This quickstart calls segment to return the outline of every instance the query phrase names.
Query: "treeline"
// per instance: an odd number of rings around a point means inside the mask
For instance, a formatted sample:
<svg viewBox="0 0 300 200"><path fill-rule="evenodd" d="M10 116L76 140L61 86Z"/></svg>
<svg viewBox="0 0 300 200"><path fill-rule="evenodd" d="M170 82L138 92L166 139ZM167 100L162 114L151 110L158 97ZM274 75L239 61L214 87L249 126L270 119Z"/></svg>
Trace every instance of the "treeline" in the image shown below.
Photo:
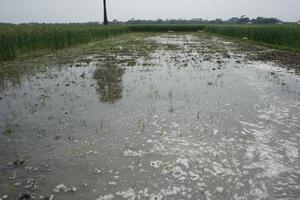
<svg viewBox="0 0 300 200"><path fill-rule="evenodd" d="M259 17L251 19L250 18L243 15L244 16L238 17L233 17L227 20L222 20L224 19L219 18L212 20L208 20L200 18L196 18L188 20L186 19L170 19L162 20L164 19L151 20L147 20L133 19L129 20L126 22L120 22L116 20L115 20L111 23L116 23L116 24L120 23L133 24L279 24L286 23L276 18L271 18Z"/></svg>

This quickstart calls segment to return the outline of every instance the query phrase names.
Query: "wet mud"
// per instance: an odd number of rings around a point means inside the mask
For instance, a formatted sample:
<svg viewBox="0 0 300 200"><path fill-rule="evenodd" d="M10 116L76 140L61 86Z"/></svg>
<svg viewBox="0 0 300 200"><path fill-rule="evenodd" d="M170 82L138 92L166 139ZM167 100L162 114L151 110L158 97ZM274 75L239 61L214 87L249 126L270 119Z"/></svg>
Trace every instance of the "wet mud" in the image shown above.
<svg viewBox="0 0 300 200"><path fill-rule="evenodd" d="M134 200L143 199L158 200L162 199L245 200L265 200L270 199L295 200L300 198L300 77L297 71L297 64L292 67L276 60L261 59L258 52L243 49L231 41L199 34L180 34L170 33L150 35L142 39L148 44L154 44L155 49L141 55L137 53L88 54L82 59L50 67L22 77L16 83L7 78L2 81L0 96L0 199L90 199L99 200L122 199Z"/></svg>

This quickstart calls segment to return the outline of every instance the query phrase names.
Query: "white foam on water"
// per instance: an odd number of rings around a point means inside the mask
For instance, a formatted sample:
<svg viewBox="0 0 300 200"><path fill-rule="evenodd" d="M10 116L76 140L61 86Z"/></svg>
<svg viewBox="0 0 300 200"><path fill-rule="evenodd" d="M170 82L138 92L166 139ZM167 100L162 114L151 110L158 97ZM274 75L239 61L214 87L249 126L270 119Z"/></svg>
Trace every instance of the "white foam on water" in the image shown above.
<svg viewBox="0 0 300 200"><path fill-rule="evenodd" d="M114 199L114 195L112 194L107 194L103 196L100 196L96 199L99 200L109 200Z"/></svg>

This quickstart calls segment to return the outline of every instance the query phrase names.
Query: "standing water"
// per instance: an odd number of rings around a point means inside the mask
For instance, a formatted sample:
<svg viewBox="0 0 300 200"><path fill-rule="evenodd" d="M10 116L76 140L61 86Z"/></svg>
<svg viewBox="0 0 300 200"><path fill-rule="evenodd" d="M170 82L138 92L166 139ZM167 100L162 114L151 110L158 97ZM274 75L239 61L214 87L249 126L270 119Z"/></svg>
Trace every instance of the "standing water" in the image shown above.
<svg viewBox="0 0 300 200"><path fill-rule="evenodd" d="M300 199L300 77L292 70L281 68L272 62L249 61L244 54L239 54L232 50L231 43L216 39L210 39L188 35L167 34L145 38L149 42L165 45L147 56L138 57L134 63L117 62L128 59L128 55L108 56L89 56L87 61L61 67L53 67L22 79L17 84L7 81L0 92L0 125L2 132L0 136L0 199L93 199L98 200L121 199L149 199L153 200L168 199L198 199L202 200L227 199L243 200L266 199Z"/></svg>

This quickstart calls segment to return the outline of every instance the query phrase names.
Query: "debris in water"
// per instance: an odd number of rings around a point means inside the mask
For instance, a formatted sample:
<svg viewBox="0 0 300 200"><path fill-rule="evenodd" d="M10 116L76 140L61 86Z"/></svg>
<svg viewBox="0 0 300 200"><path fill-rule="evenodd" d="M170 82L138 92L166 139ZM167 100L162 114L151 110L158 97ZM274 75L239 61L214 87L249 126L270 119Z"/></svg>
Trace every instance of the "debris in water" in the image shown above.
<svg viewBox="0 0 300 200"><path fill-rule="evenodd" d="M212 86L213 84L213 82L209 81L207 84L207 85Z"/></svg>
<svg viewBox="0 0 300 200"><path fill-rule="evenodd" d="M74 193L79 189L74 186L72 186L68 191L74 192Z"/></svg>
<svg viewBox="0 0 300 200"><path fill-rule="evenodd" d="M24 164L25 163L25 159L18 159L16 160L12 163L16 166L20 166Z"/></svg>
<svg viewBox="0 0 300 200"><path fill-rule="evenodd" d="M130 188L126 191L120 191L116 193L116 195L121 196L124 198L128 199L132 199L135 200L136 196L135 191L131 188Z"/></svg>
<svg viewBox="0 0 300 200"><path fill-rule="evenodd" d="M20 195L18 199L19 200L30 200L32 198L31 194L27 193L24 193Z"/></svg>
<svg viewBox="0 0 300 200"><path fill-rule="evenodd" d="M85 78L86 76L87 75L83 72L80 76L81 78Z"/></svg>
<svg viewBox="0 0 300 200"><path fill-rule="evenodd" d="M96 199L98 200L109 200L114 198L114 195L110 194L106 194L108 195L101 196Z"/></svg>
<svg viewBox="0 0 300 200"><path fill-rule="evenodd" d="M198 180L200 176L197 174L193 172L189 172L189 174L191 178L191 180L196 181L194 180Z"/></svg>
<svg viewBox="0 0 300 200"><path fill-rule="evenodd" d="M126 149L123 153L124 156L127 157L136 157L141 156L141 152L136 152L129 149Z"/></svg>
<svg viewBox="0 0 300 200"><path fill-rule="evenodd" d="M57 140L61 138L61 136L55 136L54 139Z"/></svg>
<svg viewBox="0 0 300 200"><path fill-rule="evenodd" d="M53 191L57 193L61 191L66 192L68 191L67 187L63 184L58 184L60 185L57 185L55 189Z"/></svg>
<svg viewBox="0 0 300 200"><path fill-rule="evenodd" d="M54 199L54 195L52 194L51 193L49 200L53 200Z"/></svg>
<svg viewBox="0 0 300 200"><path fill-rule="evenodd" d="M94 173L96 174L100 174L101 172L101 170L97 169L95 169Z"/></svg>
<svg viewBox="0 0 300 200"><path fill-rule="evenodd" d="M224 188L222 187L217 187L216 190L216 192L221 193L223 192Z"/></svg>
<svg viewBox="0 0 300 200"><path fill-rule="evenodd" d="M156 168L161 168L159 167L163 164L162 161L156 160L158 161L152 161L150 162L150 166Z"/></svg>
<svg viewBox="0 0 300 200"><path fill-rule="evenodd" d="M277 73L272 71L270 74L273 76L277 75L275 74Z"/></svg>
<svg viewBox="0 0 300 200"><path fill-rule="evenodd" d="M40 200L54 200L54 195L52 194L51 193L50 197L47 196L43 197L45 196L40 196Z"/></svg>
<svg viewBox="0 0 300 200"><path fill-rule="evenodd" d="M113 182L109 182L109 185L116 185L116 182L112 181Z"/></svg>
<svg viewBox="0 0 300 200"><path fill-rule="evenodd" d="M15 186L20 186L22 184L18 182L13 185Z"/></svg>
<svg viewBox="0 0 300 200"><path fill-rule="evenodd" d="M16 173L14 173L11 177L10 175L10 179L13 180L16 178Z"/></svg>
<svg viewBox="0 0 300 200"><path fill-rule="evenodd" d="M183 171L182 168L181 168L178 166L174 166L171 170L172 176L177 179L178 178L183 177L181 176L186 176L187 175L186 172Z"/></svg>

